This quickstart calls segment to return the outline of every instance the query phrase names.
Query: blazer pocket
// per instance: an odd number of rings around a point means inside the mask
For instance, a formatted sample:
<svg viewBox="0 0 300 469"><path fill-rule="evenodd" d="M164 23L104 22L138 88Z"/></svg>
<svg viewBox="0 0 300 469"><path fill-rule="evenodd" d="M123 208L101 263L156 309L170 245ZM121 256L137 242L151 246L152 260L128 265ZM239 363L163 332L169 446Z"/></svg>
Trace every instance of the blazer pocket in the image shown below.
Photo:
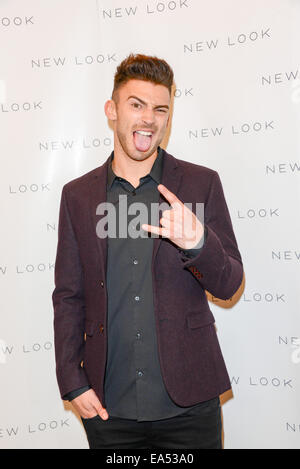
<svg viewBox="0 0 300 469"><path fill-rule="evenodd" d="M187 313L187 323L189 328L191 329L200 328L214 323L215 319L211 311L209 309L202 312L196 311L192 311Z"/></svg>

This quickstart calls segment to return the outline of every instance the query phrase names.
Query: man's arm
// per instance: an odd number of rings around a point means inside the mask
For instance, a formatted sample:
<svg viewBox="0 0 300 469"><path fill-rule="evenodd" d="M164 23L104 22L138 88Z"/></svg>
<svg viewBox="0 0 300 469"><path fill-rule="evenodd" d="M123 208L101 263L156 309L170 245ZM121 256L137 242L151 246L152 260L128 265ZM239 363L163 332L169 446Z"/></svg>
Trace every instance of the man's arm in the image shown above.
<svg viewBox="0 0 300 469"><path fill-rule="evenodd" d="M241 256L239 252L223 190L219 175L215 172L211 183L210 190L206 204L204 208L205 232L205 243L199 254L188 260L183 258L183 268L188 268L206 290L216 297L225 300L231 298L238 289L242 282L243 276L243 268Z"/></svg>
<svg viewBox="0 0 300 469"><path fill-rule="evenodd" d="M183 264L183 268L189 269L202 286L206 290L216 297L225 300L231 298L241 285L243 277L243 269L241 257L238 249L230 217L219 176L216 171L212 171L211 183L208 196L204 208L204 225L197 217L178 197L162 184L158 184L158 189L171 205L171 209L163 211L160 221L161 227L143 224L141 229L169 238L179 249ZM198 247L205 235L205 244L196 256L187 260L183 255L183 250Z"/></svg>
<svg viewBox="0 0 300 469"><path fill-rule="evenodd" d="M58 241L55 268L55 288L52 296L54 311L54 333L55 345L56 367L57 378L60 391L62 397L68 393L81 387L89 385L84 369L80 365L83 358L85 309L82 267L80 261L78 245L73 228L68 206L66 190L64 186L62 193L60 207L58 231Z"/></svg>
<svg viewBox="0 0 300 469"><path fill-rule="evenodd" d="M83 418L91 418L98 414L105 421L108 417L108 413L102 406L96 394L89 384L86 374L81 365L83 359L84 343L85 305L83 277L83 273L80 258L78 245L73 227L67 200L67 196L65 186L62 192L59 219L57 252L55 266L55 288L52 296L54 309L54 329L56 364L57 379L62 399L72 399L72 405Z"/></svg>

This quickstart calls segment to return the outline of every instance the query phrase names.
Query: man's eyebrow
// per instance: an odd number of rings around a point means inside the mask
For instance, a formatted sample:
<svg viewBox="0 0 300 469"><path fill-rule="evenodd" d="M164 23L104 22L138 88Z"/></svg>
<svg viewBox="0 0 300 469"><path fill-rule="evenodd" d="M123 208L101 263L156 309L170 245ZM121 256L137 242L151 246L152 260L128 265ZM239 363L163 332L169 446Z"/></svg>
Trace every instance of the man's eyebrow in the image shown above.
<svg viewBox="0 0 300 469"><path fill-rule="evenodd" d="M141 99L136 96L132 95L130 96L129 96L127 100L130 100L128 99L133 98L137 100L141 103L145 105L148 104ZM165 108L169 109L169 106L167 105L157 105L153 107L156 108Z"/></svg>

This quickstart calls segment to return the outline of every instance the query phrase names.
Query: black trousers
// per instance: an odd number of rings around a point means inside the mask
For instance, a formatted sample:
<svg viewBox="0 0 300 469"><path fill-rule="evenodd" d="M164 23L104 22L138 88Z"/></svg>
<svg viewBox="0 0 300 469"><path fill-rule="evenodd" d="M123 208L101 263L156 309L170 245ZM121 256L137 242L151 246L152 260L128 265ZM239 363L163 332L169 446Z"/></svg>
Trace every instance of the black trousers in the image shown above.
<svg viewBox="0 0 300 469"><path fill-rule="evenodd" d="M202 404L178 416L161 420L139 422L135 420L112 417L105 421L98 415L90 419L81 418L85 429L90 449L143 449L162 448L185 449L222 449L222 435L221 410L219 396Z"/></svg>

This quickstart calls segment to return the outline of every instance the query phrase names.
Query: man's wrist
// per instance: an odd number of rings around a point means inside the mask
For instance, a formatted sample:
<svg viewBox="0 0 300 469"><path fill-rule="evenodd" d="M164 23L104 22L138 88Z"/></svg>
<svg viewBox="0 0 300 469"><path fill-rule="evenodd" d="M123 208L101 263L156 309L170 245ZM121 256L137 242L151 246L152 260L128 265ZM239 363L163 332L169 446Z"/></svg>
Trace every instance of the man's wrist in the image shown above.
<svg viewBox="0 0 300 469"><path fill-rule="evenodd" d="M71 401L77 397L92 388L90 387L92 386L88 385L77 389L70 392L65 395L64 395L63 399L66 400Z"/></svg>
<svg viewBox="0 0 300 469"><path fill-rule="evenodd" d="M190 249L183 249L179 248L179 251L184 255L191 258L194 257L196 257L201 251L204 246L206 237L206 234L207 230L205 225L203 235L201 239L196 246Z"/></svg>

